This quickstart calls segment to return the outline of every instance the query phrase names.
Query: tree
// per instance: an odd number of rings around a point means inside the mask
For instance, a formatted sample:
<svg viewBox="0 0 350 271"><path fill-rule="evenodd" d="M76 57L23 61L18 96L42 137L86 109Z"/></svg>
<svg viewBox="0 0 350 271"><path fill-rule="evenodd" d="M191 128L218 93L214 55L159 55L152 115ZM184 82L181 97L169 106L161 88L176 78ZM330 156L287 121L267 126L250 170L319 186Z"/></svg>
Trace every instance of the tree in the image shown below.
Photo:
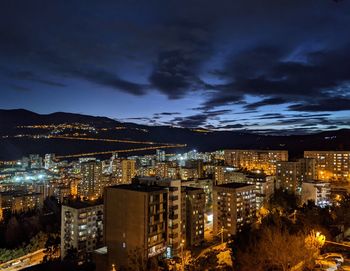
<svg viewBox="0 0 350 271"><path fill-rule="evenodd" d="M56 259L58 254L60 241L60 237L57 235L49 235L45 244L45 248L44 253L45 255L43 259L43 262L48 262L53 260Z"/></svg>
<svg viewBox="0 0 350 271"><path fill-rule="evenodd" d="M129 251L128 258L128 270L133 271L145 271L152 270L150 271L158 270L158 260L156 257L148 258L146 256L144 252L146 252L141 248L136 248L134 249Z"/></svg>
<svg viewBox="0 0 350 271"><path fill-rule="evenodd" d="M306 264L312 261L313 257L317 251L317 247L310 247L305 245L305 242L307 235L302 232L290 233L281 223L280 225L266 226L254 231L250 237L248 237L248 243L242 246L239 241L233 243L233 246L240 246L236 250L234 262L235 261L239 270L244 271L257 270L255 271L278 270L285 271L302 262Z"/></svg>

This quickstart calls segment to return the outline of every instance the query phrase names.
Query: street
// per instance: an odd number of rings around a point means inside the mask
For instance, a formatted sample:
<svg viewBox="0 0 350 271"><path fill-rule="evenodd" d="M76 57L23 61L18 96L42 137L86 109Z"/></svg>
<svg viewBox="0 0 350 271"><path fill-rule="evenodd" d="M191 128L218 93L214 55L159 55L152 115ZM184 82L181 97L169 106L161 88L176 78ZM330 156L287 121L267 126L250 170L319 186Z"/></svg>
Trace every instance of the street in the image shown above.
<svg viewBox="0 0 350 271"><path fill-rule="evenodd" d="M36 265L41 263L45 255L44 253L44 249L41 249L34 252L21 257L7 262L0 265L0 270L12 271L16 271Z"/></svg>

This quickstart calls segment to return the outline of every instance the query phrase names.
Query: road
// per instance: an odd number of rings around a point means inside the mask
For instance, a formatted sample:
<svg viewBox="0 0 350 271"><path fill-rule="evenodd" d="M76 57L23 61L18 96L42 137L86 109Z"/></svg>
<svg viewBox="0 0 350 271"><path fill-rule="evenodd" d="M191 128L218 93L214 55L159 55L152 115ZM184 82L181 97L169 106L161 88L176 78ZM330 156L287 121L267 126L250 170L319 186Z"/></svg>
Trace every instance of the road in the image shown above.
<svg viewBox="0 0 350 271"><path fill-rule="evenodd" d="M41 249L34 252L21 257L7 262L0 265L0 270L12 271L16 271L21 270L28 267L40 264L42 261L45 254L44 253L44 249Z"/></svg>

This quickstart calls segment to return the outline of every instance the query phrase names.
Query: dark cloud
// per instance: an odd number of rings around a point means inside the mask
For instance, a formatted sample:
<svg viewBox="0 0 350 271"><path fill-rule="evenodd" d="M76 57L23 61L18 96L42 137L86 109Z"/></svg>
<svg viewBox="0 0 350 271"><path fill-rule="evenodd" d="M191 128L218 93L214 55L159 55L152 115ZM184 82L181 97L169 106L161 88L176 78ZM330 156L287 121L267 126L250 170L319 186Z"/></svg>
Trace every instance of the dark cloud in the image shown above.
<svg viewBox="0 0 350 271"><path fill-rule="evenodd" d="M193 105L199 113L191 116L174 118L170 123L186 127L192 127L226 123L220 117L232 118L235 114L239 123L247 118L240 114L252 114L252 119L260 119L263 123L270 119L285 125L312 125L312 120L321 122L328 120L336 122L334 115L339 111L350 110L350 36L346 35L350 25L350 18L347 13L350 7L350 0L341 2L312 0L308 1L299 0L282 2L277 0L262 1L257 0L241 1L220 0L214 2L210 0L196 1L107 1L102 5L93 1L84 1L84 6L74 1L62 1L38 2L13 0L5 2L0 11L0 60L5 69L0 69L1 84L18 90L31 89L34 82L40 91L55 87L66 87L84 95L86 82L91 83L98 94L101 89L107 88L137 96L145 96L157 90L171 100L193 96ZM162 112L142 120L154 123L163 117L184 114L183 112ZM333 115L307 116L307 112L332 112ZM277 113L265 114L271 105L282 109ZM311 120L306 123L301 120L304 115Z"/></svg>
<svg viewBox="0 0 350 271"><path fill-rule="evenodd" d="M182 113L178 112L161 112L159 113L155 113L154 116L166 116L179 115Z"/></svg>
<svg viewBox="0 0 350 271"><path fill-rule="evenodd" d="M310 101L309 103L306 102L289 106L289 109L293 111L315 112L333 111L337 111L350 110L350 98L334 97L326 99L315 99L314 101Z"/></svg>
<svg viewBox="0 0 350 271"><path fill-rule="evenodd" d="M216 86L219 90L215 95L215 97L206 102L205 105L221 106L230 104L231 100L225 97L235 97L236 101L242 100L245 95L265 96L265 98L258 102L251 103L244 106L246 109L253 110L262 106L283 104L294 102L301 102L297 104L289 106L289 109L295 111L338 111L350 109L348 102L350 90L350 45L331 50L327 49L319 51L305 53L303 56L304 61L300 63L300 59L286 59L292 51L285 51L283 55L278 48L259 47L244 53L235 58L225 66L226 70L222 74L233 81L231 83ZM339 99L339 105L335 104Z"/></svg>
<svg viewBox="0 0 350 271"><path fill-rule="evenodd" d="M13 72L11 71L7 71L4 69L0 69L1 72L1 70L9 76L9 77L20 80L25 80L50 86L59 87L66 87L66 85L61 83L45 79L41 78L34 73L30 71L17 71Z"/></svg>
<svg viewBox="0 0 350 271"><path fill-rule="evenodd" d="M197 128L195 127L205 126L208 120L212 120L215 119L221 115L223 115L231 112L231 110L219 110L213 111L207 110L209 111L203 111L202 113L184 117L175 117L170 123L177 126L188 128Z"/></svg>
<svg viewBox="0 0 350 271"><path fill-rule="evenodd" d="M259 108L259 107L271 105L276 105L283 104L287 102L284 98L277 97L275 98L268 98L255 103L251 103L244 106L247 110L254 110Z"/></svg>

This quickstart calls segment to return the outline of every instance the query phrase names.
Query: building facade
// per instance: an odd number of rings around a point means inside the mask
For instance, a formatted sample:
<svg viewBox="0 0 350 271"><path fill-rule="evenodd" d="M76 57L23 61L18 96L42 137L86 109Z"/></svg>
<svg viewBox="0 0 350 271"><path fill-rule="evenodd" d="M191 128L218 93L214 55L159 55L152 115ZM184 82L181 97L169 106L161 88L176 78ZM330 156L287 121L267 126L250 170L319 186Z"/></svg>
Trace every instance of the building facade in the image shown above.
<svg viewBox="0 0 350 271"><path fill-rule="evenodd" d="M101 184L102 170L102 166L101 162L97 161L89 161L81 163L81 181L78 186L78 192L79 196L90 199L94 199L99 197L102 196L103 190L103 188Z"/></svg>
<svg viewBox="0 0 350 271"><path fill-rule="evenodd" d="M320 180L329 181L346 181L350 182L350 151L304 151L304 158L311 158L315 159L316 173L316 179Z"/></svg>
<svg viewBox="0 0 350 271"><path fill-rule="evenodd" d="M224 154L225 162L228 165L239 168L244 168L248 170L260 170L264 172L269 175L275 175L276 171L276 165L278 161L288 161L288 151L284 150L224 150Z"/></svg>
<svg viewBox="0 0 350 271"><path fill-rule="evenodd" d="M204 215L206 200L206 198L204 190L200 188L188 187L182 187L182 192L184 195L182 205L184 205L182 216L182 223L184 227L184 232L183 236L185 237L185 246L189 248L193 246L197 246L201 244L204 240Z"/></svg>
<svg viewBox="0 0 350 271"><path fill-rule="evenodd" d="M136 184L129 184L107 187L105 190L105 241L108 252L108 268L114 265L118 268L132 268L130 261L131 257L140 257L147 260L148 259L165 253L167 248L168 222L168 191L164 187Z"/></svg>
<svg viewBox="0 0 350 271"><path fill-rule="evenodd" d="M68 251L73 248L77 249L77 254L78 260L83 261L87 258L87 256L95 250L103 245L103 204L97 204L93 202L81 201L77 201L75 202L71 202L66 205L62 205L61 216L61 258L64 259Z"/></svg>
<svg viewBox="0 0 350 271"><path fill-rule="evenodd" d="M301 185L305 181L315 180L316 174L316 168L315 159L307 158L303 158L296 161L282 161L277 163L276 179L277 183L277 187L290 192L300 194Z"/></svg>
<svg viewBox="0 0 350 271"><path fill-rule="evenodd" d="M223 232L224 236L229 236L234 235L239 232L244 225L251 223L254 221L256 210L256 199L255 186L250 184L234 183L227 184L219 185L213 187L213 232L217 235Z"/></svg>
<svg viewBox="0 0 350 271"><path fill-rule="evenodd" d="M305 204L309 201L313 201L314 202L316 206L322 207L329 206L331 203L331 187L329 182L317 181L306 181L308 182L303 182L302 187L301 200L301 204Z"/></svg>

